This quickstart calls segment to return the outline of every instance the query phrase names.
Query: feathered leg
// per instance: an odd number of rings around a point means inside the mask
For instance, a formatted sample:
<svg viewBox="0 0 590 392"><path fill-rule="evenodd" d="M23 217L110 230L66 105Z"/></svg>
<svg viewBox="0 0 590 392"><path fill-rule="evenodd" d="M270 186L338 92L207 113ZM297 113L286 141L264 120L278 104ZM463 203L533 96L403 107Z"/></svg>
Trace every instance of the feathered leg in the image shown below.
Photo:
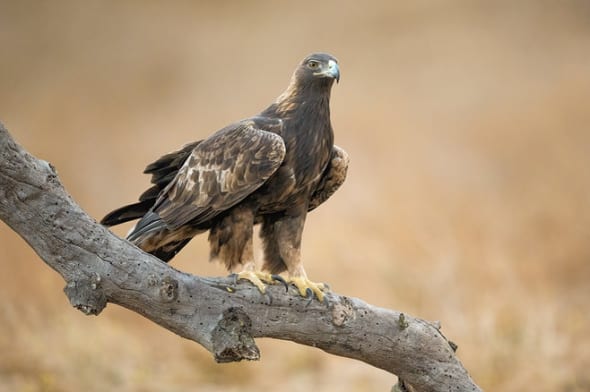
<svg viewBox="0 0 590 392"><path fill-rule="evenodd" d="M321 301L323 301L324 295L323 291L328 287L322 283L315 283L309 280L303 266L301 259L301 245L302 235L306 214L306 208L295 211L290 211L280 217L275 216L271 219L264 221L261 235L264 243L265 259L263 270L272 273L279 273L287 269L289 276L288 282L296 286L301 296L308 297L314 295Z"/></svg>
<svg viewBox="0 0 590 392"><path fill-rule="evenodd" d="M265 283L273 283L277 281L285 282L282 278L256 270L253 248L253 236L254 212L246 206L232 209L232 210L218 221L210 230L209 238L210 246L210 256L212 260L218 259L223 262L228 270L234 277L236 281L242 279L248 280L256 286L261 293L265 293Z"/></svg>

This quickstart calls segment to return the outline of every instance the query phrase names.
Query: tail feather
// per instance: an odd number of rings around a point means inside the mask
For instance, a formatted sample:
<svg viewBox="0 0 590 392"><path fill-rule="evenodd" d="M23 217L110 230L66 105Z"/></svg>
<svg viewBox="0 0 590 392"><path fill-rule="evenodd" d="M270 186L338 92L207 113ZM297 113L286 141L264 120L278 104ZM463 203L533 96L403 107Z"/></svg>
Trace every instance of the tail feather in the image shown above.
<svg viewBox="0 0 590 392"><path fill-rule="evenodd" d="M106 226L114 226L129 221L139 219L136 225L127 235L127 239L146 251L166 262L173 258L195 235L207 229L205 228L186 228L186 230L176 230L170 231L157 213L151 211L161 193L174 178L192 151L201 141L197 141L186 145L181 149L165 155L146 167L143 173L150 174L152 186L140 195L139 202L121 207L107 214L100 223Z"/></svg>
<svg viewBox="0 0 590 392"><path fill-rule="evenodd" d="M192 238L188 238L180 241L176 241L168 243L158 248L157 248L148 252L163 261L167 262L173 258Z"/></svg>
<svg viewBox="0 0 590 392"><path fill-rule="evenodd" d="M204 231L204 228L188 227L184 227L179 230L169 230L157 214L153 212L148 212L137 224L128 235L127 239L132 242L143 250L157 257L163 261L167 262L171 259L196 235Z"/></svg>
<svg viewBox="0 0 590 392"><path fill-rule="evenodd" d="M133 220L138 219L144 216L154 204L155 200L151 199L147 199L133 204L124 206L117 209L111 212L101 219L100 223L106 226L112 226L120 224L129 221Z"/></svg>
<svg viewBox="0 0 590 392"><path fill-rule="evenodd" d="M150 211L145 214L138 222L136 225L130 232L127 236L127 240L134 242L149 233L160 230L166 228L166 224L160 217L157 213Z"/></svg>

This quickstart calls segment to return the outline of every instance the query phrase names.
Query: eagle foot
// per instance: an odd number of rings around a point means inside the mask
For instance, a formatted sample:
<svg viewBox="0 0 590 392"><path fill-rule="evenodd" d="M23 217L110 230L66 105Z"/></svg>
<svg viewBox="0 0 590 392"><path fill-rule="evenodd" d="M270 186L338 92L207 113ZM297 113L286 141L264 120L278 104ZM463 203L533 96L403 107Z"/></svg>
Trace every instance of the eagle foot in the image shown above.
<svg viewBox="0 0 590 392"><path fill-rule="evenodd" d="M282 276L274 274L273 274L271 275L270 275L272 280L271 284L274 284L274 282L278 282L282 284L284 286L286 291L288 291L289 285L289 284Z"/></svg>
<svg viewBox="0 0 590 392"><path fill-rule="evenodd" d="M289 279L289 283L293 284L298 290L300 295L305 298L313 299L314 294L321 303L324 299L324 291L329 290L328 286L323 283L316 283L311 281L306 278L302 277L293 277Z"/></svg>
<svg viewBox="0 0 590 392"><path fill-rule="evenodd" d="M266 284L275 284L276 281L282 284L288 289L288 283L281 276L258 271L245 270L238 273L234 273L230 275L234 278L234 283L236 283L240 280L247 280L257 287L262 294L265 294L266 290Z"/></svg>

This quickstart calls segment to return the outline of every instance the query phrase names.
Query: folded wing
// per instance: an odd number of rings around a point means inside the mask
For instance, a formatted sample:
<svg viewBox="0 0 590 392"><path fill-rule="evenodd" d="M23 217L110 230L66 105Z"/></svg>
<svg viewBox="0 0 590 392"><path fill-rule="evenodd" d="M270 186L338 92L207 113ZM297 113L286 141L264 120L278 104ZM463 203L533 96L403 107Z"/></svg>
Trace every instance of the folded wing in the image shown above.
<svg viewBox="0 0 590 392"><path fill-rule="evenodd" d="M159 196L151 210L140 220L128 237L131 240L152 231L164 228L174 230L186 224L197 225L212 218L240 202L257 189L279 168L285 156L285 144L279 135L258 128L253 121L244 121L225 128L197 144L176 175Z"/></svg>

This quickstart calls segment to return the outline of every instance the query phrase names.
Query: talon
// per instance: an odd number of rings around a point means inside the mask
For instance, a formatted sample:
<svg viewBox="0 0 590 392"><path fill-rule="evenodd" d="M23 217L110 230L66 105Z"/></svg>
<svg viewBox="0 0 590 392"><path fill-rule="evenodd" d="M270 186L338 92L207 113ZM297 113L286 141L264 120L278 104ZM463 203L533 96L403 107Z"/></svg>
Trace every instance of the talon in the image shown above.
<svg viewBox="0 0 590 392"><path fill-rule="evenodd" d="M271 277L272 281L276 281L279 282L284 285L285 288L287 292L288 290L289 285L288 283L284 278L279 275L273 274Z"/></svg>
<svg viewBox="0 0 590 392"><path fill-rule="evenodd" d="M257 287L262 294L264 294L266 290L266 287L262 280L269 280L265 278L269 275L264 273L247 270L237 273L232 274L229 276L234 276L234 281L236 285L239 280L247 280Z"/></svg>
<svg viewBox="0 0 590 392"><path fill-rule="evenodd" d="M300 295L305 298L309 298L313 299L313 294L317 297L320 302L323 302L324 298L323 290L327 290L327 286L322 283L315 283L310 281L306 278L302 277L294 277L289 279L289 282L293 284L298 290Z"/></svg>

